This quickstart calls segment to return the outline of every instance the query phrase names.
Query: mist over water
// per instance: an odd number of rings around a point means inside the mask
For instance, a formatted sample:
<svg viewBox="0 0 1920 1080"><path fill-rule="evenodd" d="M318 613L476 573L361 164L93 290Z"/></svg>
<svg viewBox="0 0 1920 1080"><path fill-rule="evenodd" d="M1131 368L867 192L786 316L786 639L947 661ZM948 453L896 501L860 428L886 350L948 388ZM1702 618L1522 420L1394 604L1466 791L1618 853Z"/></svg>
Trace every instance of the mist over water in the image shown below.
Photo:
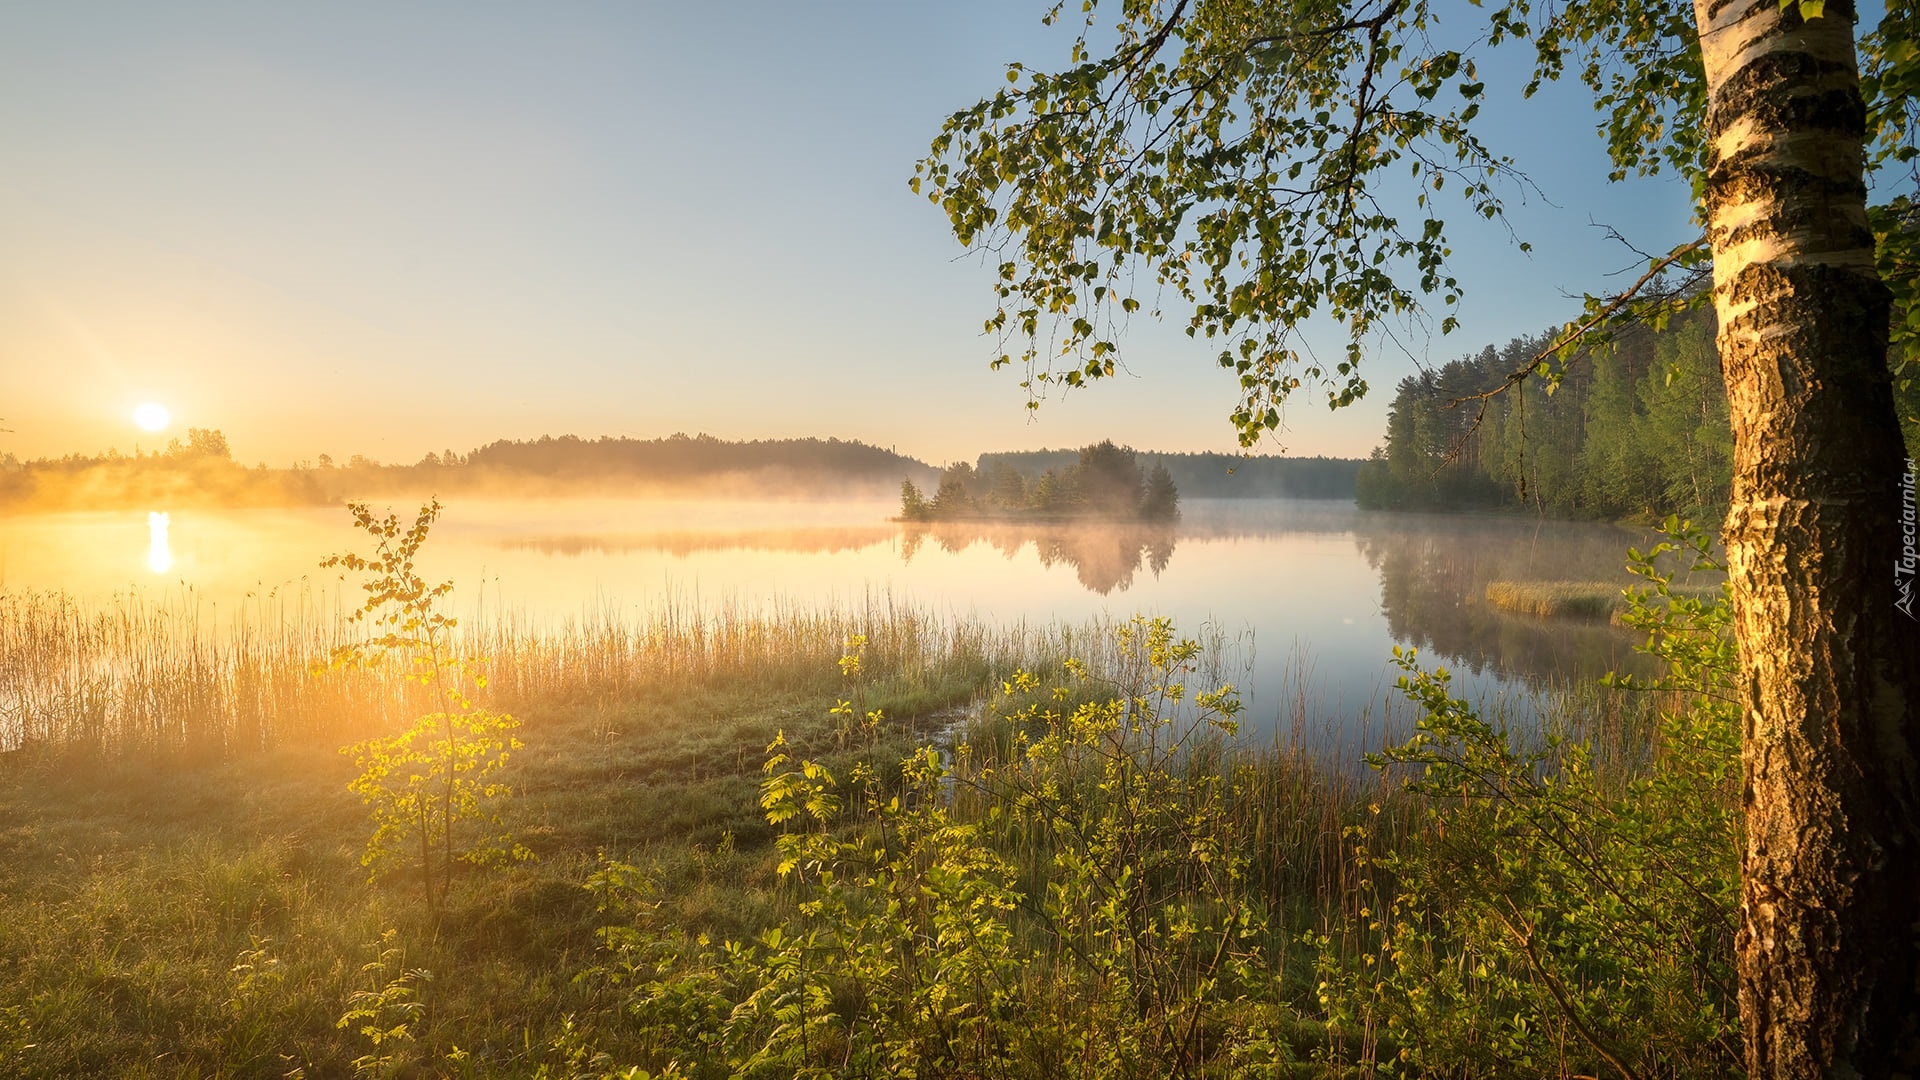
<svg viewBox="0 0 1920 1080"><path fill-rule="evenodd" d="M1468 697L1522 699L1529 688L1645 668L1633 635L1600 622L1520 616L1494 609L1484 599L1488 582L1573 580L1627 583L1625 550L1650 541L1644 532L1613 527L1485 517L1364 513L1334 501L1186 500L1181 521L1169 526L964 522L906 526L889 520L898 504L868 498L807 501L492 500L451 503L428 541L419 570L431 581L453 580L455 613L467 620L510 616L523 626L558 626L580 618L636 618L669 602L711 611L917 606L943 617L1035 625L1123 620L1137 613L1173 618L1183 635L1215 638L1226 647L1224 670L1249 703L1242 725L1250 731L1369 746L1407 718L1394 690L1393 646L1418 648L1428 664L1445 664ZM0 590L55 590L99 604L127 592L202 609L208 625L264 596L296 594L342 611L358 605L358 588L317 564L325 555L357 549L359 538L341 508L213 510L154 507L149 510L13 516L0 523ZM394 507L409 522L412 506Z"/></svg>

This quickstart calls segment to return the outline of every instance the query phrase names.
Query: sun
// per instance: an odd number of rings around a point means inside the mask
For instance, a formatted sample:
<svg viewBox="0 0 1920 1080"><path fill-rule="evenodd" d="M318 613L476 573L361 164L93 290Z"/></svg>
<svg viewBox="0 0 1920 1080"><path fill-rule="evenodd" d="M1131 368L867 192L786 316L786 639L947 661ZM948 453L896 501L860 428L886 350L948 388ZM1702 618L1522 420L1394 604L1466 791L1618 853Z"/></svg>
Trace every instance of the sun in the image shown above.
<svg viewBox="0 0 1920 1080"><path fill-rule="evenodd" d="M140 404L133 412L133 419L137 426L148 432L158 432L166 428L171 420L171 414L165 406L154 402Z"/></svg>

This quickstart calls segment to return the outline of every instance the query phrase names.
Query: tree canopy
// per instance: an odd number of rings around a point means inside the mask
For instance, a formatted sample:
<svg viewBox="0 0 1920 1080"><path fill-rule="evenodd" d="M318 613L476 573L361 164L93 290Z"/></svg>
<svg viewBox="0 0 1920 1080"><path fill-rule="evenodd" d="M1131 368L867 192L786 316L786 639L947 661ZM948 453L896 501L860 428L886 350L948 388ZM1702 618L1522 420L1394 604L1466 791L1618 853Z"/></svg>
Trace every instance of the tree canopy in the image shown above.
<svg viewBox="0 0 1920 1080"><path fill-rule="evenodd" d="M1341 407L1367 391L1361 365L1368 340L1404 320L1452 331L1462 286L1452 269L1448 213L1499 219L1517 166L1484 143L1477 122L1487 91L1475 58L1508 42L1532 46L1533 82L1573 76L1590 88L1615 178L1673 170L1690 179L1701 232L1658 256L1625 295L1587 297L1587 312L1507 384L1518 385L1627 318L1668 316L1688 296L1712 297L1733 442L1725 544L1740 668L1743 806L1738 986L1747 1073L1756 1077L1903 1076L1920 1067L1920 931L1911 914L1920 886L1920 627L1892 605L1905 455L1887 361L1890 340L1907 379L1915 353L1914 91L1920 84L1909 3L1856 43L1852 0L1487 0L1474 8L1414 0L1119 0L1118 10L1088 0L1064 69L1009 68L1007 87L950 117L912 181L943 208L959 241L998 257L997 304L985 325L1004 345L995 365L1023 364L1031 397L1055 381L1074 387L1118 371L1118 337L1134 312L1177 313L1239 382L1231 420L1245 446L1280 426L1280 405L1307 385ZM1339 360L1320 360L1299 338L1311 318L1342 322L1350 339ZM1713 292L1660 292L1666 274L1712 265ZM1870 210L1869 178L1904 167L1906 188ZM1616 385L1605 408L1617 416L1630 402Z"/></svg>
<svg viewBox="0 0 1920 1080"><path fill-rule="evenodd" d="M1418 0L1134 0L1113 6L1086 2L1063 69L1049 71L1011 63L1005 88L948 118L911 183L945 211L957 239L997 259L996 303L984 326L1002 342L994 366L1022 365L1031 408L1049 383L1076 387L1117 372L1124 327L1138 311L1184 320L1187 334L1217 343L1216 360L1239 384L1231 421L1245 446L1280 426L1282 405L1297 391L1316 388L1336 408L1367 393L1363 356L1377 335L1409 327L1451 332L1464 285L1454 273L1449 216L1502 219L1506 200L1526 190L1523 167L1488 144L1475 124L1488 93L1476 59L1501 46L1532 48L1533 71L1524 93L1569 75L1590 87L1615 178L1674 170L1693 179L1696 202L1704 189L1706 88L1692 5L1674 0L1512 0L1484 5L1461 37L1453 6ZM1913 168L1916 70L1911 11L1895 10L1861 43L1876 168ZM1875 210L1874 219L1904 317L1896 339L1920 348L1920 315L1911 314L1916 248L1912 200L1903 194ZM1344 324L1349 342L1339 359L1316 357L1300 340L1305 322L1319 316ZM1656 268L1698 272L1709 256L1697 238L1652 260ZM1601 331L1624 309L1593 295L1578 326ZM1056 3L1047 22L1072 20Z"/></svg>
<svg viewBox="0 0 1920 1080"><path fill-rule="evenodd" d="M1169 522L1177 518L1179 494L1171 473L1163 464L1151 463L1144 470L1139 453L1105 440L1084 447L1061 467L1046 467L1044 472L1023 471L1017 463L1023 459L1049 459L1058 456L1048 451L1035 455L982 455L980 468L961 461L942 470L934 496L929 501L911 480L902 482L901 520L917 522L988 518L1087 518L1106 521L1136 520Z"/></svg>

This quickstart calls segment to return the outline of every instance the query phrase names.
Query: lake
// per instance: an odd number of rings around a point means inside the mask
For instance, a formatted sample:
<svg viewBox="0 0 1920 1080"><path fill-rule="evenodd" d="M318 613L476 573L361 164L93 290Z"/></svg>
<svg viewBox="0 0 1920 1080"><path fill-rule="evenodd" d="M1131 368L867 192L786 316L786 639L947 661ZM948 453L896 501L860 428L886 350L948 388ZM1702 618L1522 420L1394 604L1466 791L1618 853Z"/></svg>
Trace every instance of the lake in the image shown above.
<svg viewBox="0 0 1920 1080"><path fill-rule="evenodd" d="M1248 705L1242 724L1257 732L1307 729L1314 738L1377 743L1382 730L1401 726L1391 649L1400 644L1452 669L1468 697L1524 702L1532 690L1614 670L1645 670L1633 635L1600 622L1534 618L1493 610L1483 598L1491 579L1633 581L1623 568L1627 547L1649 543L1646 532L1609 526L1499 517L1369 513L1333 501L1187 500L1172 527L979 524L903 526L887 520L898 506L876 501L738 502L558 500L458 503L447 507L421 558L423 576L454 581L455 612L468 619L509 611L526 625L556 625L585 616L638 616L666 602L747 610L902 603L945 616L1034 624L1124 619L1136 613L1171 617L1185 636L1208 630L1225 639L1230 670ZM358 589L318 563L326 554L357 550L362 536L341 509L156 510L17 516L0 523L0 590L59 590L95 604L129 593L204 610L209 626L254 595L299 589L345 609L357 603Z"/></svg>

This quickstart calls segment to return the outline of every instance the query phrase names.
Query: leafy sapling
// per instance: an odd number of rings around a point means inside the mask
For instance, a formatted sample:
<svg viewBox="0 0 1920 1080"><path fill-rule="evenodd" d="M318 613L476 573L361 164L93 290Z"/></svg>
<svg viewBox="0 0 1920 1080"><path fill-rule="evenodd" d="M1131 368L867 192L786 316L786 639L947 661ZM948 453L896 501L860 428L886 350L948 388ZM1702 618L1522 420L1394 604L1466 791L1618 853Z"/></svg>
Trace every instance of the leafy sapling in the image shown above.
<svg viewBox="0 0 1920 1080"><path fill-rule="evenodd" d="M512 791L496 777L520 742L514 735L518 719L477 706L469 692L484 689L483 660L457 653L452 637L457 622L441 609L452 583L429 584L415 571L415 560L442 508L436 498L421 508L412 526L403 528L395 515L376 516L363 502L348 504L356 525L373 541L373 555L339 554L321 562L364 574L365 602L351 618L372 628L367 638L334 649L333 665L384 668L430 690L439 708L419 717L403 730L344 747L362 771L349 785L368 805L374 828L361 862L375 873L416 858L430 915L439 917L457 860L482 865L532 857L504 831L497 807Z"/></svg>

